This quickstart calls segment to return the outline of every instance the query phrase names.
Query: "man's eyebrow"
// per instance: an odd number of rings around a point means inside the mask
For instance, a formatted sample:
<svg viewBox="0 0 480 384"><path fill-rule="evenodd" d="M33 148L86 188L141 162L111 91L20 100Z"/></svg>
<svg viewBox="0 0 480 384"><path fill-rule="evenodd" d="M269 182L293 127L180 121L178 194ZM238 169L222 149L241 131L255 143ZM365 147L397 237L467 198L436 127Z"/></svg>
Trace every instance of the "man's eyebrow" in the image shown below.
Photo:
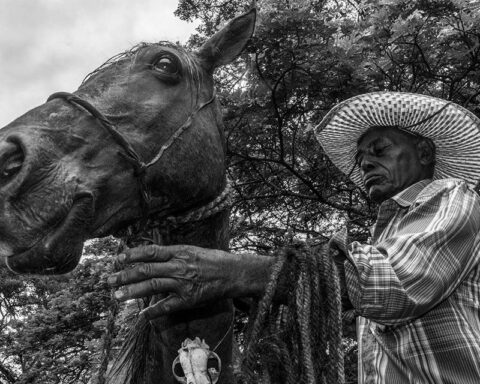
<svg viewBox="0 0 480 384"><path fill-rule="evenodd" d="M356 163L358 163L359 159L359 157L365 153L365 151L366 151L385 140L385 138L384 136L380 136L372 141L362 150L357 147L356 153L354 158Z"/></svg>

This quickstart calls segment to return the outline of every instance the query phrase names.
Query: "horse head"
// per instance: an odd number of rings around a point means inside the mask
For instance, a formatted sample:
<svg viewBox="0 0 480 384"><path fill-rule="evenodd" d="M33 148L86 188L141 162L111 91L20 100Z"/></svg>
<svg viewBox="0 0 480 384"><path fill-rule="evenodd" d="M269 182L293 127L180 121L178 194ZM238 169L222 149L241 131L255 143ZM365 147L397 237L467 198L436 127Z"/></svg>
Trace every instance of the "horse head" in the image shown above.
<svg viewBox="0 0 480 384"><path fill-rule="evenodd" d="M111 234L151 213L164 217L198 207L214 198L225 186L225 148L220 109L214 93L213 73L216 68L230 62L240 54L253 32L255 15L253 10L234 19L202 45L198 51L191 52L171 43L140 44L115 57L87 76L76 92L53 94L45 104L31 110L0 130L0 254L10 269L19 273L55 274L68 272L77 266L85 239Z"/></svg>

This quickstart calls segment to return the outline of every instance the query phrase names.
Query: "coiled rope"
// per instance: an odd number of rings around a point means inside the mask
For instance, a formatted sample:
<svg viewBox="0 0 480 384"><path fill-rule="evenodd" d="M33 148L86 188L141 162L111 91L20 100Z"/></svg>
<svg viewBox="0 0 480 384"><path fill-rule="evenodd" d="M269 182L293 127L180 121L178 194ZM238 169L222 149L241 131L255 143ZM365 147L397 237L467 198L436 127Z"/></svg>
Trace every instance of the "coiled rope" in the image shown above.
<svg viewBox="0 0 480 384"><path fill-rule="evenodd" d="M344 377L340 286L337 271L327 245L317 249L312 249L305 245L299 245L283 252L274 267L265 293L256 310L256 314L251 321L244 353L242 371L239 378L241 383L284 384L327 384L344 383ZM284 300L278 301L279 291L283 292Z"/></svg>

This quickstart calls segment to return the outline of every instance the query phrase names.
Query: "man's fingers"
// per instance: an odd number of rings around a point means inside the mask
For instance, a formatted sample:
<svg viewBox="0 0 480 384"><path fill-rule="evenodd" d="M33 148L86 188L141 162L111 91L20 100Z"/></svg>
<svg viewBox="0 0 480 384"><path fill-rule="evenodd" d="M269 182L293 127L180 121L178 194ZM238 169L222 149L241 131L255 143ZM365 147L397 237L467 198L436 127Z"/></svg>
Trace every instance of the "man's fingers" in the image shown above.
<svg viewBox="0 0 480 384"><path fill-rule="evenodd" d="M154 278L139 283L131 284L125 286L118 290L114 294L116 299L123 301L131 299L140 298L156 294L170 292L174 292L178 287L178 283L175 279L167 278Z"/></svg>
<svg viewBox="0 0 480 384"><path fill-rule="evenodd" d="M108 283L114 286L130 284L140 282L148 279L165 277L180 278L185 277L186 271L185 264L180 261L160 263L146 263L138 265L134 267L111 275L108 279Z"/></svg>
<svg viewBox="0 0 480 384"><path fill-rule="evenodd" d="M118 256L118 260L122 263L150 262L164 262L170 260L174 255L174 247L170 246L149 245L145 245L134 248L128 249Z"/></svg>
<svg viewBox="0 0 480 384"><path fill-rule="evenodd" d="M171 313L178 311L192 308L192 306L188 304L178 296L174 295L171 295L150 306L144 309L140 314L145 316L147 320L151 320L162 316Z"/></svg>

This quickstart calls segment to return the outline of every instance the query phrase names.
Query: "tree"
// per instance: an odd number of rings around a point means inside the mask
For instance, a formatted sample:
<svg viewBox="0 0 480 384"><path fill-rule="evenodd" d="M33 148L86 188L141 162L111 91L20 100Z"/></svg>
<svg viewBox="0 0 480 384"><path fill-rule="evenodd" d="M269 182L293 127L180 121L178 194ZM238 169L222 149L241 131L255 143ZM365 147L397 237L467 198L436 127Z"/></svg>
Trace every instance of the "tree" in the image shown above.
<svg viewBox="0 0 480 384"><path fill-rule="evenodd" d="M363 194L332 166L314 137L313 128L337 102L365 92L383 90L418 92L451 100L475 112L478 108L479 84L480 14L477 2L466 0L418 0L306 1L264 0L256 3L259 14L255 36L241 59L218 74L223 105L227 109L226 128L228 141L229 173L235 184L237 198L232 217L232 249L269 252L296 237L309 240L324 240L339 226L348 221L361 237L365 237L375 211ZM218 0L207 3L195 0L181 0L175 15L185 20L201 20L196 34L191 38L190 45L195 47L212 34L228 19L251 6L249 1Z"/></svg>
<svg viewBox="0 0 480 384"><path fill-rule="evenodd" d="M1 318L0 349L0 382L16 384L39 383L46 384L89 383L91 376L97 372L102 356L102 348L104 341L105 326L111 306L117 304L111 299L110 290L105 281L112 269L111 255L116 248L117 242L110 238L104 240L92 242L86 249L86 258L71 274L55 277L27 277L15 276L5 270L1 270L0 303Z"/></svg>

